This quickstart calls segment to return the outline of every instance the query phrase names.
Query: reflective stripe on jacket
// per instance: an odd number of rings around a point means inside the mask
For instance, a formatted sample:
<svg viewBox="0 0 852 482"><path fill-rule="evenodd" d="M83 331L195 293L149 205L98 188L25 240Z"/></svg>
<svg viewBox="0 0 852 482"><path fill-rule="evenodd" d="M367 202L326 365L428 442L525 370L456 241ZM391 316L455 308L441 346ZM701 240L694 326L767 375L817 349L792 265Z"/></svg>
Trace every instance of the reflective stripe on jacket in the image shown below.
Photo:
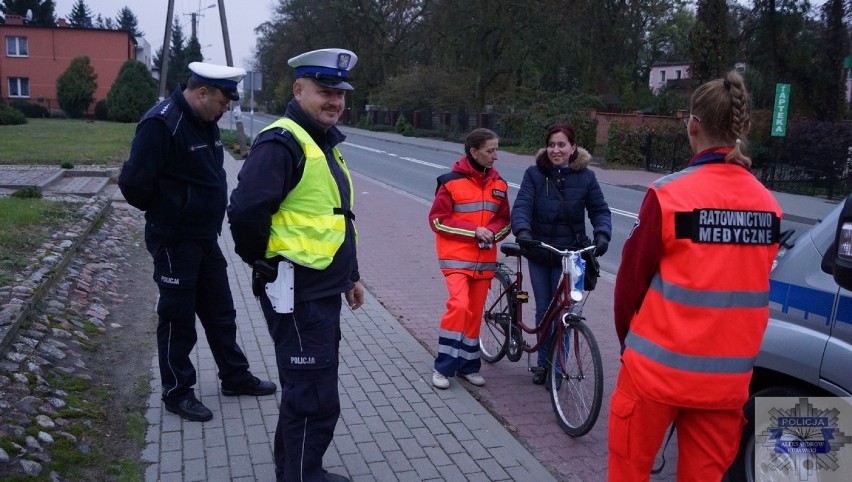
<svg viewBox="0 0 852 482"><path fill-rule="evenodd" d="M661 179L652 185L661 208L663 254L660 264L638 312L631 321L623 361L640 390L656 401L673 405L701 408L730 408L742 406L747 398L752 369L768 320L769 273L778 248L778 234L782 212L774 197L744 168L731 164L718 163L694 166Z"/></svg>
<svg viewBox="0 0 852 482"><path fill-rule="evenodd" d="M270 236L267 246L266 257L271 258L279 254L298 264L318 269L326 268L345 239L347 213L342 210L340 192L325 155L307 132L294 121L288 118L282 118L263 129L283 128L291 132L297 139L305 154L305 167L300 181L287 195L271 219ZM340 153L335 146L332 154L346 176L352 194L351 178ZM349 206L354 206L354 196L350 195Z"/></svg>

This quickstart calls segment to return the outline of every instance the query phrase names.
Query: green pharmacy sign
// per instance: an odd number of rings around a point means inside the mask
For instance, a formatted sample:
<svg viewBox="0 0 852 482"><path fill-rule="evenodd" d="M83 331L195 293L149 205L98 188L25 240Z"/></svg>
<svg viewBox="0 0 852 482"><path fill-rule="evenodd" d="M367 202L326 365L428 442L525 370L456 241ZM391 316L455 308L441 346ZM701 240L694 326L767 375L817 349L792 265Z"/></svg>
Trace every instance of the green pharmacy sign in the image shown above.
<svg viewBox="0 0 852 482"><path fill-rule="evenodd" d="M776 85L776 92L771 127L771 136L778 137L784 137L786 133L787 118L790 96L790 84L782 84L780 83Z"/></svg>

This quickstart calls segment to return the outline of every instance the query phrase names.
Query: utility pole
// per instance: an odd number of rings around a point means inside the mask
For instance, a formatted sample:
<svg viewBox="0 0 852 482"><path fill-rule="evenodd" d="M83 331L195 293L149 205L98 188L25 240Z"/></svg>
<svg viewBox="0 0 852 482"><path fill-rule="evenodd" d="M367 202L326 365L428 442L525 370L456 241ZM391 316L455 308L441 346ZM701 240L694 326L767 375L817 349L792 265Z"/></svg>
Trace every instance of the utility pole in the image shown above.
<svg viewBox="0 0 852 482"><path fill-rule="evenodd" d="M190 14L191 16L191 23L192 25L191 30L191 34L192 34L191 38L197 38L197 19L198 13L194 12Z"/></svg>
<svg viewBox="0 0 852 482"><path fill-rule="evenodd" d="M164 99L167 94L166 89L166 85L170 47L170 43L172 32L172 22L174 7L174 0L169 0L168 3L165 32L163 44L163 52L161 61L159 85L159 91L160 99Z"/></svg>
<svg viewBox="0 0 852 482"><path fill-rule="evenodd" d="M234 66L231 50L228 30L225 10L224 5L224 0L218 0L221 25L223 36L223 41L225 49L226 61L228 66ZM243 123L241 117L241 110L238 102L234 107L233 111L236 125L241 154L245 156L246 148L246 142Z"/></svg>

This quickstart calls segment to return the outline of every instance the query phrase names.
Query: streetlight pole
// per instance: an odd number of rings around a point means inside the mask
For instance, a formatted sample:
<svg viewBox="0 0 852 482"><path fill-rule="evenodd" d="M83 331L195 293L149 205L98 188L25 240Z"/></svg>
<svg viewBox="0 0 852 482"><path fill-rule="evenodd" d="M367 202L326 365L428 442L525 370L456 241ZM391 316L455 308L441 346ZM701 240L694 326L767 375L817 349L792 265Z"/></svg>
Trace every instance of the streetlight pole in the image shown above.
<svg viewBox="0 0 852 482"><path fill-rule="evenodd" d="M162 55L161 61L160 72L159 87L160 99L164 99L166 96L166 83L167 79L170 44L170 39L172 32L172 22L174 7L174 0L169 0L168 4Z"/></svg>
<svg viewBox="0 0 852 482"><path fill-rule="evenodd" d="M230 66L234 66L231 50L226 16L224 4L224 0L218 0L219 10L227 65ZM244 155L246 148L246 144L244 128L241 117L241 111L239 103L233 108L240 148L240 153Z"/></svg>

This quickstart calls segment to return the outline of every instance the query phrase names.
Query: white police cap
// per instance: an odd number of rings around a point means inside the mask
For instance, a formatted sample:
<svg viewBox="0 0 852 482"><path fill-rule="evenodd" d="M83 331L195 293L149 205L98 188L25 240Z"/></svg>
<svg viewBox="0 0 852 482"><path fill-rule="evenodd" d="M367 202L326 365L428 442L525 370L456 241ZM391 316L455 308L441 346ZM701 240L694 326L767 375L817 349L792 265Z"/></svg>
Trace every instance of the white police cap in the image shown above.
<svg viewBox="0 0 852 482"><path fill-rule="evenodd" d="M347 49L330 48L310 51L289 59L288 64L296 69L296 77L308 78L323 86L344 90L351 90L355 89L349 84L349 71L358 61L357 55Z"/></svg>
<svg viewBox="0 0 852 482"><path fill-rule="evenodd" d="M242 68L199 62L191 62L188 66L192 73L192 77L202 83L218 88L228 97L232 100L238 101L240 97L236 87L246 74L246 71Z"/></svg>

